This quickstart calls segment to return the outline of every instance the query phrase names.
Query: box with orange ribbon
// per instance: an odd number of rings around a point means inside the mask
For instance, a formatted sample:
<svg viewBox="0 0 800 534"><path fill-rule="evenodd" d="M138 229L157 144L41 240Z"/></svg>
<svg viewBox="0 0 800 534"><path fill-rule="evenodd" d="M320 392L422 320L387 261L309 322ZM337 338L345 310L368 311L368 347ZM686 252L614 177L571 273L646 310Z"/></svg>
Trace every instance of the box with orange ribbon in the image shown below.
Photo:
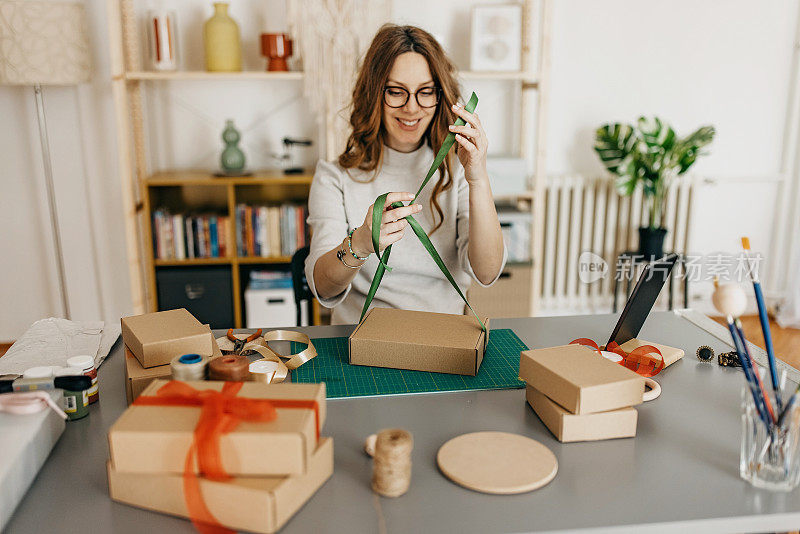
<svg viewBox="0 0 800 534"><path fill-rule="evenodd" d="M278 531L320 488L333 473L333 439L322 438L319 446L309 460L306 474L285 477L257 477L233 478L225 482L199 477L189 483L181 475L166 473L155 474L123 473L115 469L112 463L108 463L109 491L112 499L125 504L192 519L200 532L233 532L219 527L243 531L270 534Z"/></svg>
<svg viewBox="0 0 800 534"><path fill-rule="evenodd" d="M153 381L111 427L108 437L112 468L119 473L197 474L214 479L225 479L230 476L279 476L304 474L318 445L320 432L326 417L326 397L324 384L266 384L255 382L222 382L212 381L184 382L158 380Z"/></svg>

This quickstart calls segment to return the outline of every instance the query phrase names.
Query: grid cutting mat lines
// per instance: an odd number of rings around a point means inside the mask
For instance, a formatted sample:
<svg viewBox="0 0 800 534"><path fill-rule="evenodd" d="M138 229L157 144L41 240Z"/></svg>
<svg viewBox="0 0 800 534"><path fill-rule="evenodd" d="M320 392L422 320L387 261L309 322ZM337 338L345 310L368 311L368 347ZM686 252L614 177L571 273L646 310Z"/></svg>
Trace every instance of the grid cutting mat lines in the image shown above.
<svg viewBox="0 0 800 534"><path fill-rule="evenodd" d="M524 387L524 382L518 379L520 352L529 348L509 329L491 330L488 344L481 367L476 377L353 365L348 364L348 337L341 337L312 339L318 356L292 372L292 383L326 383L327 398L452 391L491 389L515 389ZM296 353L306 345L292 342L292 352Z"/></svg>

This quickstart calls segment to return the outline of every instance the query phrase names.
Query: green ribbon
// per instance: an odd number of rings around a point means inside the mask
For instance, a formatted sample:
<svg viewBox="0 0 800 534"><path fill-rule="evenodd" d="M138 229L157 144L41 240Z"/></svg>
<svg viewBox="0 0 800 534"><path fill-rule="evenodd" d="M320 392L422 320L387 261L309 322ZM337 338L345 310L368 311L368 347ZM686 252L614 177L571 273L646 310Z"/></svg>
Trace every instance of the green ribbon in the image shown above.
<svg viewBox="0 0 800 534"><path fill-rule="evenodd" d="M362 310L360 321L364 318L384 275L386 270L392 270L388 265L392 245L387 246L381 257L379 249L379 241L382 216L388 193L384 193L377 198L373 206L372 225L372 242L374 250L379 260L379 264L375 273ZM486 327L472 307L460 289L435 248L429 237L418 222L409 214L405 217L414 232L439 268L479 322L483 331L486 331ZM433 162L427 174L409 205L414 204L422 191L444 160L455 141L455 135L451 132L446 137ZM478 96L473 92L464 109L470 113L474 111L478 102ZM460 116L455 122L456 127L467 124ZM401 202L395 202L390 207L395 208L404 206Z"/></svg>

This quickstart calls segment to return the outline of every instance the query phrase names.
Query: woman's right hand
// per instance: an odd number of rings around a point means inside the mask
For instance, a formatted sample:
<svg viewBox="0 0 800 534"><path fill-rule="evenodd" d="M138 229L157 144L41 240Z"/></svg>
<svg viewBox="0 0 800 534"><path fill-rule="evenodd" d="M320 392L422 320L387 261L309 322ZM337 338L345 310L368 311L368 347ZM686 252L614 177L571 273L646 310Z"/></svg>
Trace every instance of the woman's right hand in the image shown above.
<svg viewBox="0 0 800 534"><path fill-rule="evenodd" d="M403 238L405 229L409 225L404 217L418 213L423 209L419 203L397 208L390 208L394 202L414 200L413 194L406 192L391 192L387 196L381 221L379 248L382 251L387 247ZM360 257L365 257L374 251L372 240L373 205L368 210L363 224L354 231L352 238L353 251Z"/></svg>

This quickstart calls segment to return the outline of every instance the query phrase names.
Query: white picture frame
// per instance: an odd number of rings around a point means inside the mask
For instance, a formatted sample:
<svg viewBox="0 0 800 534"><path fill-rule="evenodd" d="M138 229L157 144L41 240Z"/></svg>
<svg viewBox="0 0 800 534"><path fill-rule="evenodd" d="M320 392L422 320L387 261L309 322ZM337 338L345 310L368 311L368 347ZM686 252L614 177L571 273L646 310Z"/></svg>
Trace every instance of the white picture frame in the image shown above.
<svg viewBox="0 0 800 534"><path fill-rule="evenodd" d="M523 13L521 3L507 4L477 5L473 7L471 22L470 47L470 70L475 71L514 72L521 70L522 20Z"/></svg>

